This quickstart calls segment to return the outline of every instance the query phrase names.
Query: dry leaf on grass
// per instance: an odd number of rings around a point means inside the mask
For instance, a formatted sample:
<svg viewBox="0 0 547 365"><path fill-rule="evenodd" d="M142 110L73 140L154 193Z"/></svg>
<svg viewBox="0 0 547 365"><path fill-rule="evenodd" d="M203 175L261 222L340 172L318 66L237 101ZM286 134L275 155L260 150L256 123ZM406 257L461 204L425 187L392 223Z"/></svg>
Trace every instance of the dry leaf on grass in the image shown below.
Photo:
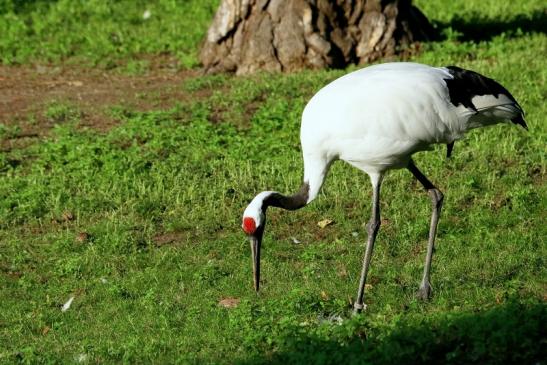
<svg viewBox="0 0 547 365"><path fill-rule="evenodd" d="M344 278L348 276L348 272L346 267L344 266L346 265L341 265L338 270L337 273L338 276Z"/></svg>
<svg viewBox="0 0 547 365"><path fill-rule="evenodd" d="M330 219L323 219L316 224L322 229L334 223L334 221Z"/></svg>
<svg viewBox="0 0 547 365"><path fill-rule="evenodd" d="M225 308L232 308L237 307L240 302L240 299L236 298L226 298L219 301L219 305Z"/></svg>
<svg viewBox="0 0 547 365"><path fill-rule="evenodd" d="M65 211L62 213L62 217L64 221L71 221L75 219L74 214L70 211Z"/></svg>
<svg viewBox="0 0 547 365"><path fill-rule="evenodd" d="M76 240L77 242L82 243L87 242L89 238L89 234L86 232L81 232L77 235Z"/></svg>

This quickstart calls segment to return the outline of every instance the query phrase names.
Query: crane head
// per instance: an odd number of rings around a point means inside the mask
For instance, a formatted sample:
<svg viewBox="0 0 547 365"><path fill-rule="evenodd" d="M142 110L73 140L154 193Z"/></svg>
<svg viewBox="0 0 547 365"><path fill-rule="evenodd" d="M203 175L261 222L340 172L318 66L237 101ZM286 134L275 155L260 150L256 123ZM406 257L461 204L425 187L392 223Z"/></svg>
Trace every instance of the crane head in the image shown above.
<svg viewBox="0 0 547 365"><path fill-rule="evenodd" d="M253 271L253 277L254 287L257 292L259 291L260 277L260 251L261 245L265 224L265 216L262 217L262 221L260 225L253 217L244 216L242 223L242 228L247 235L249 239L251 248Z"/></svg>
<svg viewBox="0 0 547 365"><path fill-rule="evenodd" d="M260 251L262 239L266 222L266 217L265 213L268 205L264 202L274 193L268 190L257 195L246 208L243 214L242 225L242 229L246 234L250 242L251 248L253 267L253 274L254 288L258 293L260 280Z"/></svg>

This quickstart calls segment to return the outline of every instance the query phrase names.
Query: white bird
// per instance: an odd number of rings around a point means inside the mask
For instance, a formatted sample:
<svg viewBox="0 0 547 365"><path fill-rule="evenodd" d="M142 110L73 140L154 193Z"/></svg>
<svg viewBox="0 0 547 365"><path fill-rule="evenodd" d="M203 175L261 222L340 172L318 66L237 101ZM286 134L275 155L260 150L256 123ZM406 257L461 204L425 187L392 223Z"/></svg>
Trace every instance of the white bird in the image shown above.
<svg viewBox="0 0 547 365"><path fill-rule="evenodd" d="M385 173L391 169L407 168L429 193L433 206L424 272L418 293L419 298L426 299L431 295L430 270L437 226L443 201L443 194L421 173L412 160L412 154L429 149L432 144L439 143L447 144L449 158L454 142L471 129L503 122L518 124L527 129L523 110L512 95L497 82L478 73L453 66L435 67L414 63L401 62L376 65L350 73L330 83L315 94L305 107L302 118L300 135L304 166L303 184L298 192L291 196L285 196L275 191L265 191L258 194L244 210L242 227L251 242L255 291L259 290L260 270L260 248L266 222L266 209L271 206L294 210L304 207L316 198L333 161L342 160L369 174L372 185L372 215L367 225L368 237L354 312L360 312L363 307L364 288L375 241L380 225L380 186Z"/></svg>

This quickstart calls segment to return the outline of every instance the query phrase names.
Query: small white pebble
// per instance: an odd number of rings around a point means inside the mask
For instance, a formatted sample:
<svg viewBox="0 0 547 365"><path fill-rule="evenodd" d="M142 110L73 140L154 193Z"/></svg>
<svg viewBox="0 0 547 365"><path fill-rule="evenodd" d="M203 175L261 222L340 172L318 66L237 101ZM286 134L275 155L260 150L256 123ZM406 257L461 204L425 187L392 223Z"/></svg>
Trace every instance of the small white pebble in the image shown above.
<svg viewBox="0 0 547 365"><path fill-rule="evenodd" d="M62 312L66 312L70 307L74 299L74 296L71 296L66 303L62 306L61 310Z"/></svg>
<svg viewBox="0 0 547 365"><path fill-rule="evenodd" d="M83 363L87 361L88 355L83 353L81 354L80 354L76 357L76 361L79 363Z"/></svg>
<svg viewBox="0 0 547 365"><path fill-rule="evenodd" d="M299 244L302 242L299 240L295 237L291 237L292 242L295 244Z"/></svg>
<svg viewBox="0 0 547 365"><path fill-rule="evenodd" d="M354 237L358 237L359 233L355 231L353 232L352 233L353 238Z"/></svg>
<svg viewBox="0 0 547 365"><path fill-rule="evenodd" d="M148 10L145 10L142 16L143 20L146 20L150 18L151 16L151 11L147 9Z"/></svg>

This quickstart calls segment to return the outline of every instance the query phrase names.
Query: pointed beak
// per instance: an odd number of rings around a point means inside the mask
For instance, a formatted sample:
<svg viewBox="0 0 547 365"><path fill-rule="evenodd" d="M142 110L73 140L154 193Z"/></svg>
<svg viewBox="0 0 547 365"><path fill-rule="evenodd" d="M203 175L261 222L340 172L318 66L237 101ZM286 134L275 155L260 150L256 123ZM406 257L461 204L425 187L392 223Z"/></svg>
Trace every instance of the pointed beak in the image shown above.
<svg viewBox="0 0 547 365"><path fill-rule="evenodd" d="M262 239L261 235L251 235L249 237L251 248L253 268L253 277L254 287L257 293L259 291L260 277L260 255L261 239Z"/></svg>
<svg viewBox="0 0 547 365"><path fill-rule="evenodd" d="M515 124L517 124L521 126L526 130L528 130L528 127L522 115L519 115L519 116L512 119L510 120Z"/></svg>

